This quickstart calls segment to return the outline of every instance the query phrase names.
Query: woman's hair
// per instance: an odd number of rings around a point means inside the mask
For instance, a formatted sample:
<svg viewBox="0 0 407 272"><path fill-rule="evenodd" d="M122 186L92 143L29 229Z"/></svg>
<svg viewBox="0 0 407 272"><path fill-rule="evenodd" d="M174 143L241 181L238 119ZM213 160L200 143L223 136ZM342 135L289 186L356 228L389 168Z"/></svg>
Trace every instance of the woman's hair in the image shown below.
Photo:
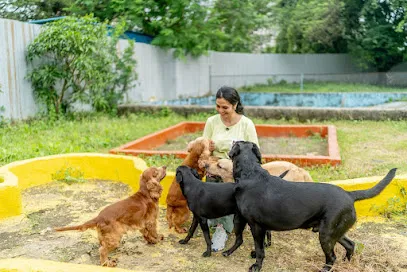
<svg viewBox="0 0 407 272"><path fill-rule="evenodd" d="M236 113L241 114L245 113L244 112L244 108L242 104L241 99L238 92L234 88L226 86L222 86L217 92L216 95L216 99L221 98L225 99L226 100L231 104L233 105L237 105L236 108Z"/></svg>

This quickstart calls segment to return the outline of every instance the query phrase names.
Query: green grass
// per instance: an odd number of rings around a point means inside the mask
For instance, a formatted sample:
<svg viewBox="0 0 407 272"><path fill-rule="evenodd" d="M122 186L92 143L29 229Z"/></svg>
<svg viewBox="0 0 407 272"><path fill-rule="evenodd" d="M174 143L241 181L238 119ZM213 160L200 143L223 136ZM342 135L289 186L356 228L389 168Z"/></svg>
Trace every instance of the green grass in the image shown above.
<svg viewBox="0 0 407 272"><path fill-rule="evenodd" d="M76 152L95 152L106 153L111 149L146 135L186 120L193 121L205 121L209 115L205 114L191 116L187 118L168 112L163 112L155 115L147 114L132 114L128 116L116 117L101 115L82 116L69 120L56 121L51 123L45 120L36 120L9 125L0 129L0 166L14 161L49 155ZM398 174L407 174L407 121L384 121L380 122L368 121L337 120L321 122L310 120L308 124L331 124L336 126L341 157L343 161L341 165L337 167L323 166L307 168L316 181L328 181L377 175L384 176L390 168L399 167ZM170 156L166 157L144 157L148 165L168 165L170 170L174 170L179 164L181 160ZM296 120L270 120L252 119L257 124L301 124Z"/></svg>
<svg viewBox="0 0 407 272"><path fill-rule="evenodd" d="M386 87L382 86L374 85L362 84L342 83L320 82L315 82L305 81L303 85L303 89L301 92L299 83L278 83L266 85L262 85L260 84L238 88L242 92L279 92L286 93L309 92L315 92L319 93L326 92L406 92L407 88Z"/></svg>

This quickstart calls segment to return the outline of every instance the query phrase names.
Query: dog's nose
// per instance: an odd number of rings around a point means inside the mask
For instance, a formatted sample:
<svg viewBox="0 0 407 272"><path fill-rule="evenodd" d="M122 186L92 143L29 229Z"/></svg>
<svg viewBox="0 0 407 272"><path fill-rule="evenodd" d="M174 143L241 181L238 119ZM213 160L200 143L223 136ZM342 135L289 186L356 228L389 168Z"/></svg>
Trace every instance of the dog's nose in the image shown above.
<svg viewBox="0 0 407 272"><path fill-rule="evenodd" d="M204 166L206 169L210 166L209 165L208 163L205 163Z"/></svg>

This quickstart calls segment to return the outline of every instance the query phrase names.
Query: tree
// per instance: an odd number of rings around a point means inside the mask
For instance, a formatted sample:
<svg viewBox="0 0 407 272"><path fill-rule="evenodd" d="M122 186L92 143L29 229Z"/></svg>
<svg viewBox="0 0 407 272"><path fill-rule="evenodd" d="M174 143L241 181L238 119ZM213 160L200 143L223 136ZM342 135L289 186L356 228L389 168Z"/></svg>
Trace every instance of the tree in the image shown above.
<svg viewBox="0 0 407 272"><path fill-rule="evenodd" d="M363 68L374 67L380 72L386 72L392 67L402 62L406 59L407 49L407 28L404 20L407 15L407 0L380 1L374 0L365 1L361 11L360 26L355 34L355 38L350 41L350 51Z"/></svg>
<svg viewBox="0 0 407 272"><path fill-rule="evenodd" d="M280 53L342 53L347 51L345 33L346 33L345 24L346 20L344 16L344 4L339 0L329 0L325 1L313 0L303 1L305 0L279 0L273 8L273 22L279 27L279 33L276 39L276 47L275 52Z"/></svg>
<svg viewBox="0 0 407 272"><path fill-rule="evenodd" d="M0 17L8 19L13 19L23 21L42 19L59 16L67 15L67 13L64 9L68 7L72 4L74 0L46 0L48 1L40 0L0 0Z"/></svg>
<svg viewBox="0 0 407 272"><path fill-rule="evenodd" d="M211 18L215 18L219 29L223 35L223 42L212 45L211 49L216 51L237 52L254 52L265 42L264 39L270 38L270 35L266 35L260 32L269 26L270 6L270 1L266 0L242 0L238 1L232 0L219 0L215 2L211 15L210 13Z"/></svg>
<svg viewBox="0 0 407 272"><path fill-rule="evenodd" d="M154 36L153 44L165 48L175 48L174 55L182 57L189 53L195 57L204 53L210 48L210 41L217 40L211 37L219 35L212 19L208 17L208 7L206 1L198 0L172 0L156 1L152 0L142 1L123 0L123 1L78 1L69 10L75 14L82 15L91 13L102 20L107 20L113 23L118 20L124 18L130 30L137 30L149 35Z"/></svg>
<svg viewBox="0 0 407 272"><path fill-rule="evenodd" d="M188 54L195 56L203 55L209 50L240 52L252 52L258 45L260 41L257 31L266 25L269 0L244 0L240 1L230 0L169 0L157 1L153 0L139 1L126 0L118 1L77 1L69 10L77 15L83 15L91 13L102 20L113 22L119 18L125 18L127 23L131 30L137 30L155 37L152 43L163 48L174 48L175 56L182 57Z"/></svg>
<svg viewBox="0 0 407 272"><path fill-rule="evenodd" d="M119 36L123 31L124 25L120 25L113 31L111 40L108 37L107 24L101 23L91 16L81 18L67 17L44 26L41 32L28 47L27 59L33 64L34 69L26 76L31 80L36 98L42 103L46 105L47 113L59 115L67 112L74 102L78 101L91 104L97 111L113 111L134 78L132 73L135 63L132 57L133 43L126 49L122 57L117 56L116 45Z"/></svg>

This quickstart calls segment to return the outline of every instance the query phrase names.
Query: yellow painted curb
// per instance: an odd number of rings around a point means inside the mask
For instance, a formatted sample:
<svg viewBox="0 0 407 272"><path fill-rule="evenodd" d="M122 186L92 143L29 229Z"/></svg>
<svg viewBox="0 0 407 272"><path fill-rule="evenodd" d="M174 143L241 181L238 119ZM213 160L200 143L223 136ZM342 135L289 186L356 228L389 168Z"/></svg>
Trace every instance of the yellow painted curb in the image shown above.
<svg viewBox="0 0 407 272"><path fill-rule="evenodd" d="M12 259L6 259L0 260L0 272L64 272L90 272L88 271L97 272L130 272L135 270L129 270L117 268L110 268L98 266L81 264L66 263L62 263L53 261L33 259L17 258ZM142 270L136 270L140 272Z"/></svg>
<svg viewBox="0 0 407 272"><path fill-rule="evenodd" d="M396 176L391 182L378 196L368 199L355 202L355 206L358 218L363 217L378 216L384 212L406 210L407 206L407 174L402 176ZM334 181L329 183L339 186L347 191L362 190L368 189L373 187L381 180L382 180L387 173L384 173L383 176L378 176L345 180Z"/></svg>
<svg viewBox="0 0 407 272"><path fill-rule="evenodd" d="M80 173L83 178L88 179L98 179L118 181L128 184L136 192L139 187L139 179L141 174L147 167L145 161L137 157L94 153L77 153L71 154L55 155L14 162L0 168L0 177L3 181L0 185L0 219L21 214L22 212L21 191L31 187L48 183L53 180L52 176L68 170L75 173ZM165 198L175 173L169 172L167 177L161 182L164 188L163 195L160 200L160 205L165 205Z"/></svg>

